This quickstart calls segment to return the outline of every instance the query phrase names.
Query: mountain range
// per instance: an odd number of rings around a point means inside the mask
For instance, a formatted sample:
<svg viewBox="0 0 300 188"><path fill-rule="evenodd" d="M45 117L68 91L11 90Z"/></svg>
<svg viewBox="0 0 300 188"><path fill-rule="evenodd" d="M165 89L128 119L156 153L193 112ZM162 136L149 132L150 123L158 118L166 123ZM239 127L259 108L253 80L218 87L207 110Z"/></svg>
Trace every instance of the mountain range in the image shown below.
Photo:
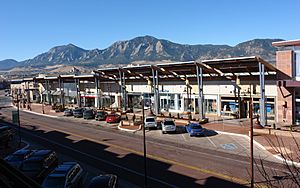
<svg viewBox="0 0 300 188"><path fill-rule="evenodd" d="M194 45L180 44L150 36L142 36L129 40L116 42L107 48L102 50L96 49L89 50L83 49L72 44L53 47L49 51L36 56L34 58L18 62L18 61L11 59L0 61L0 69L10 69L16 67L41 68L48 66L60 65L73 66L82 66L92 68L99 67L110 64L112 65L127 64L137 61L179 61L202 60L207 59L224 58L246 56L259 56L268 61L274 64L275 58L276 48L272 46L272 42L276 41L280 41L283 39L256 39L240 43L235 46L223 45L214 45L208 44L200 45Z"/></svg>

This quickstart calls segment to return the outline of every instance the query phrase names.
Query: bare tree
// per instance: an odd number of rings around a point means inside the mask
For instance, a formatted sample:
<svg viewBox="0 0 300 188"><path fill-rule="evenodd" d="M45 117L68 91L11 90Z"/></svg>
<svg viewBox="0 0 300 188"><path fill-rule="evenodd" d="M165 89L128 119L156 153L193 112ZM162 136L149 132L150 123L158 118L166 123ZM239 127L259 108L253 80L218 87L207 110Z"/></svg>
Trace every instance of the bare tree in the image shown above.
<svg viewBox="0 0 300 188"><path fill-rule="evenodd" d="M287 145L281 137L275 134L274 137L276 139L272 140L271 138L267 137L267 141L274 150L282 159L281 170L278 170L267 168L264 161L261 158L259 161L255 161L256 166L262 178L258 187L262 187L263 186L280 188L300 187L300 146L298 142L295 137L291 133L293 140L292 138L292 142ZM292 150L291 144L294 144L293 151L295 152L288 152Z"/></svg>

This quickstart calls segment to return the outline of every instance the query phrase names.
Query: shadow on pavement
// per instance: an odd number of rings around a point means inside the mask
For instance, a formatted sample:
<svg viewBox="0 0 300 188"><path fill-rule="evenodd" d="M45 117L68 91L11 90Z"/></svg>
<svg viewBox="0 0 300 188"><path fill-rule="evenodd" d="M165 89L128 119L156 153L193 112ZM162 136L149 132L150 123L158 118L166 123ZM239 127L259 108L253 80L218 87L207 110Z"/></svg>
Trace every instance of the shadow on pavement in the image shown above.
<svg viewBox="0 0 300 188"><path fill-rule="evenodd" d="M120 179L123 179L133 183L139 186L144 186L144 176L143 178L144 170L143 166L144 164L144 157L125 150L121 152L123 154L119 155L121 148L116 148L105 145L88 140L73 140L67 137L71 135L55 130L47 132L40 130L35 130L37 129L29 130L22 127L22 132L23 138L42 145L46 148L54 150L65 155L70 156L75 160L92 166L108 173L117 174ZM186 169L182 167L175 166L166 162L163 162L158 160L147 158L147 163L148 177L148 187L243 187L243 186L215 177L211 176L203 180L199 180L185 175L191 173L190 169ZM173 172L172 168L180 168L182 173ZM38 125L31 125L34 127ZM212 134L214 132L208 132Z"/></svg>
<svg viewBox="0 0 300 188"><path fill-rule="evenodd" d="M203 186L200 187L207 187L208 188L213 187L220 188L218 187L235 188L245 188L248 186L241 185L225 180L213 177L208 177L205 182Z"/></svg>

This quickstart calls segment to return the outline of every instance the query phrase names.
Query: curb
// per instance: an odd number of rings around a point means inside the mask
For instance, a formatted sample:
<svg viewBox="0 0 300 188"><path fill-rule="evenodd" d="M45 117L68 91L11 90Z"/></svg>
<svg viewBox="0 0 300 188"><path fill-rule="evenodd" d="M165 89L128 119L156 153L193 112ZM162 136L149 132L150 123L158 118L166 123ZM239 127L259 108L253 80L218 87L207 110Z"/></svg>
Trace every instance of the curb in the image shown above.
<svg viewBox="0 0 300 188"><path fill-rule="evenodd" d="M138 129L134 130L126 129L127 128L122 128L120 127L121 123L121 121L117 127L119 130L129 132L136 132L140 130L141 130L142 126L141 128L141 124Z"/></svg>
<svg viewBox="0 0 300 188"><path fill-rule="evenodd" d="M47 114L43 114L36 112L28 110L26 110L22 109L22 111L30 113L37 115L48 117L54 118L58 118L58 116L49 115Z"/></svg>

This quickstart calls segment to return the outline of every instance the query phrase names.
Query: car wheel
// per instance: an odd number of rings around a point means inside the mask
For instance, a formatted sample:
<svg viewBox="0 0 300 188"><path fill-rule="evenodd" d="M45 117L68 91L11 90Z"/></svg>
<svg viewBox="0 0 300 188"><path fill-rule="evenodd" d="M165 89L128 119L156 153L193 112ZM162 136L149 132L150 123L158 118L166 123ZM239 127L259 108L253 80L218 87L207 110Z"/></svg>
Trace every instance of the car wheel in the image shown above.
<svg viewBox="0 0 300 188"><path fill-rule="evenodd" d="M166 134L166 132L164 131L162 131L162 134Z"/></svg>

